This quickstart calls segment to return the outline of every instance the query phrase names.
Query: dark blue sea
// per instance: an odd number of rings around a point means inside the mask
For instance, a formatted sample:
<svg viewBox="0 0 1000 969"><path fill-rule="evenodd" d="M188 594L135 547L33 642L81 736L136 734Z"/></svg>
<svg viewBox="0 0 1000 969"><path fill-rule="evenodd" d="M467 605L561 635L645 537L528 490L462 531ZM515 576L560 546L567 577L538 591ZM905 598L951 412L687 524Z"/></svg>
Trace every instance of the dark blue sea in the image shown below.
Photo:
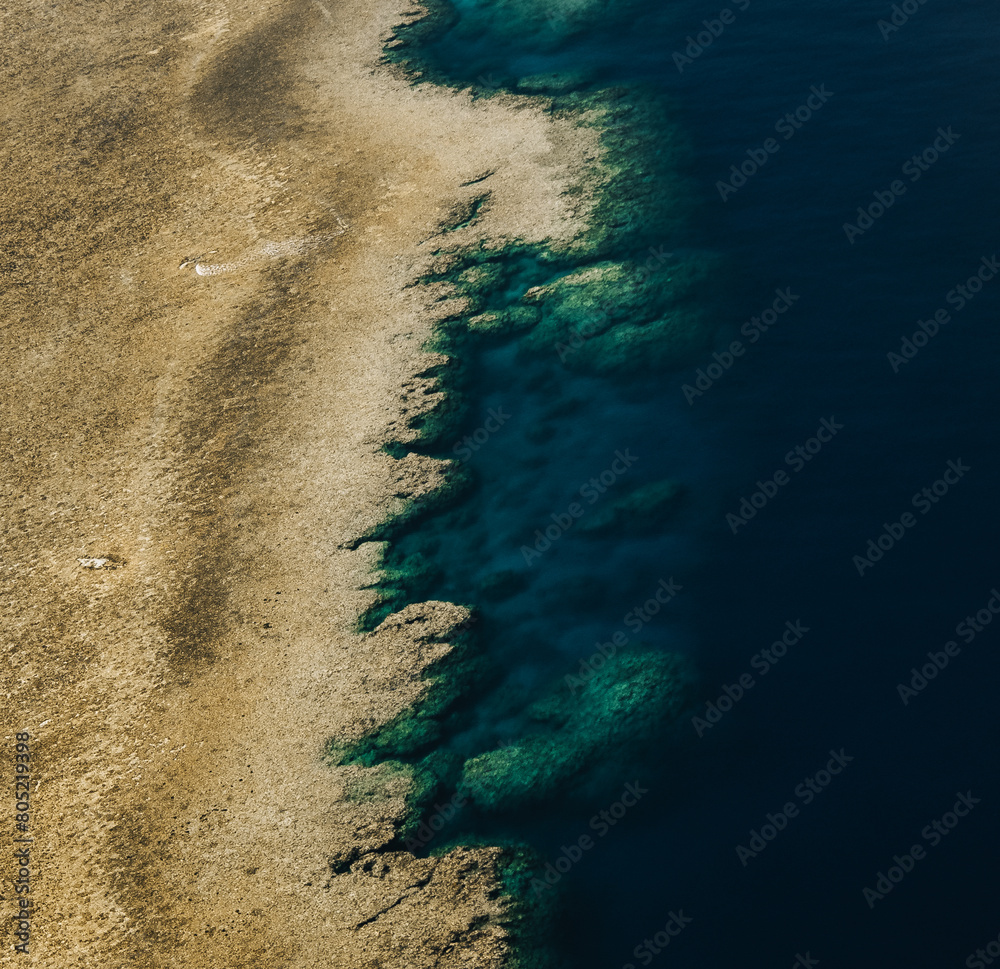
<svg viewBox="0 0 1000 969"><path fill-rule="evenodd" d="M439 570L431 595L476 602L485 576L507 570L521 578L483 602L482 634L498 682L528 695L545 679L571 672L617 631L688 656L699 678L690 705L672 732L566 798L499 818L464 817L470 833L526 841L553 864L587 833L595 842L558 879L566 913L552 925L552 940L575 969L837 966L975 969L1000 953L996 874L1000 856L997 705L1000 578L998 413L1000 348L1000 59L1000 10L971 0L909 0L905 10L877 0L821 4L767 0L646 2L623 16L548 37L499 28L468 0L424 54L456 82L511 84L526 74L583 72L590 90L637 84L660 99L689 148L690 214L685 222L642 227L654 247L711 249L724 267L714 346L681 370L589 376L562 365L556 354L525 356L513 341L484 342L469 358L470 395L465 434L482 426L491 408L510 415L467 462L478 484L461 506L400 540L430 547ZM616 451L636 458L625 473L636 485L670 477L686 488L684 505L667 526L639 534L586 537L571 529L529 565L520 550L615 460ZM501 717L484 698L478 725L448 742L467 753L501 744L519 727L508 702ZM601 837L590 824L630 783L647 792ZM663 579L681 590L633 635L625 616L653 595ZM795 297L769 327L750 322L775 301L777 290ZM762 655L785 633L793 645Z"/></svg>

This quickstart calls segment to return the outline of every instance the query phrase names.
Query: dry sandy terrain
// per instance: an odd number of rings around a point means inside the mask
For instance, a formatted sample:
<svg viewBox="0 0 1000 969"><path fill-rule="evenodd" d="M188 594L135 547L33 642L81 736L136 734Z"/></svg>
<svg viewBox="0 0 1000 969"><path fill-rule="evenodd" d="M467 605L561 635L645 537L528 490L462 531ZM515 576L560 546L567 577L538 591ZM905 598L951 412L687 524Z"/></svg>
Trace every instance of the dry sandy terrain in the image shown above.
<svg viewBox="0 0 1000 969"><path fill-rule="evenodd" d="M421 605L367 637L353 632L379 546L351 540L440 481L441 464L413 455L398 462L379 449L384 440L413 438L406 421L436 399L421 344L449 304L413 282L430 262L441 225L463 201L490 190L486 215L448 238L449 246L483 237L570 240L581 224L561 193L598 153L593 130L554 120L534 103L510 97L472 103L467 94L410 84L378 61L391 27L417 12L402 1L66 3L25 0L0 7L3 82L0 289L2 344L0 446L3 712L3 963L49 967L483 967L501 964L506 952L491 849L462 850L434 860L386 850L403 815L409 779L398 771L325 766L320 755L329 736L354 737L389 719L421 693L420 671L441 652L464 611L444 603ZM31 955L13 953L14 734L31 733ZM186 258L236 267L221 274L199 276ZM100 570L80 565L87 558L108 559Z"/></svg>

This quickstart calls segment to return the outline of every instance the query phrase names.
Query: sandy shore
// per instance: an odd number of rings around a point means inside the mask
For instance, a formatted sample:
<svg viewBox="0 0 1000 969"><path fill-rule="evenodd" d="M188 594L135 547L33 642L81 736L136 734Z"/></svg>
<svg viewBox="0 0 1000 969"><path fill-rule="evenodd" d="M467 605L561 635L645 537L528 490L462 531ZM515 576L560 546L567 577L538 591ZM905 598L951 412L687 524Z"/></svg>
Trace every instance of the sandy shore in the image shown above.
<svg viewBox="0 0 1000 969"><path fill-rule="evenodd" d="M418 676L465 613L448 604L426 604L368 637L353 633L379 546L351 540L441 481L441 464L413 455L397 462L379 449L384 440L414 438L407 421L436 400L421 345L449 304L413 282L430 263L440 227L465 201L490 192L483 218L448 237L448 245L514 238L568 242L581 225L561 194L598 152L593 130L554 120L532 102L511 97L473 103L466 94L410 84L378 61L391 27L417 12L399 0L357 4L295 0L255 5L168 2L57 6L32 2L1 13L7 96L3 105L2 404L4 760L12 794L15 732L31 733L31 940L28 964L47 967L397 967L501 965L506 948L492 849L464 850L430 860L387 849L404 814L409 780L391 769L329 768L320 755L329 736L355 737L390 719L425 688ZM187 259L238 266L229 273L200 277ZM11 885L14 846L8 843L0 875ZM5 924L3 961L13 960L15 940ZM265 241L298 254L266 259ZM5 923L16 903L7 886L2 891ZM81 566L86 558L108 559L100 570Z"/></svg>

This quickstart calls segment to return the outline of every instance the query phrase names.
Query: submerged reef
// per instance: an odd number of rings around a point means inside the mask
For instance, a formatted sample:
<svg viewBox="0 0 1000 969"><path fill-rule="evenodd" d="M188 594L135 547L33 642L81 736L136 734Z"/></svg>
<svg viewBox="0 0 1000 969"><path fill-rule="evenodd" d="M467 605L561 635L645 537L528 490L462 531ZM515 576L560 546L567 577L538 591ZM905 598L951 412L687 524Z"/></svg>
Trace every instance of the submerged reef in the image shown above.
<svg viewBox="0 0 1000 969"><path fill-rule="evenodd" d="M585 227L572 243L554 246L511 239L459 246L449 243L449 231L469 225L489 210L490 194L483 175L484 191L458 206L443 220L434 262L424 282L449 285L455 310L442 319L427 351L437 357L415 389L415 408L386 449L402 458L408 451L448 458L447 443L456 440L471 396L467 362L482 344L515 339L518 351L585 374L614 375L679 367L711 345L715 302L724 273L719 258L704 249L678 247L671 241L687 236L693 196L684 173L688 147L658 99L638 86L583 90L583 78L536 74L520 90L544 91L552 112L600 130L601 152L578 187L580 213L587 212ZM479 806L497 811L554 794L610 750L642 737L677 714L689 676L682 660L650 648L621 652L575 694L563 689L516 715L526 723L524 736L508 747L475 755L462 766L450 756L427 753L457 728L452 708L470 687L477 662L466 631L460 633L451 652L426 671L431 685L415 706L372 735L339 752L346 762L370 766L386 759L406 761L416 773L417 789L426 792L461 775L462 790ZM510 0L458 12L451 3L431 0L429 16L399 28L386 58L419 73L419 82L455 83L425 57L438 38L457 29L463 17L490 21L490 31L547 18L551 10L529 0ZM384 548L377 582L379 600L360 618L359 628L374 633L439 587L447 564L437 561L437 542L410 544L408 554ZM618 495L580 528L594 537L635 534L668 521L684 497L681 484L662 479ZM435 494L422 496L360 539L388 541L415 530L424 519L459 504L473 483L469 470L454 460ZM477 592L484 602L501 600L524 589L525 576L508 568L485 576ZM590 0L566 0L559 16L580 23L606 9Z"/></svg>
<svg viewBox="0 0 1000 969"><path fill-rule="evenodd" d="M690 150L673 119L652 93L638 85L568 93L547 92L553 114L599 130L601 152L582 181L569 193L571 203L585 218L585 227L570 246L527 245L514 239L502 247L441 248L428 279L449 284L464 312L448 321L446 338L436 348L445 352L468 351L466 340L481 337L518 337L521 353L554 357L562 367L583 373L623 375L631 371L661 371L681 368L710 349L726 292L726 268L717 253L690 245L694 193L686 173ZM475 211L488 210L488 195Z"/></svg>
<svg viewBox="0 0 1000 969"><path fill-rule="evenodd" d="M464 763L459 792L484 810L505 811L550 798L565 789L580 774L607 760L626 745L646 739L672 721L683 707L691 678L685 661L677 655L645 647L620 650L586 680L575 678L571 686L563 685L550 696L533 704L526 712L526 734L511 745L477 755Z"/></svg>
<svg viewBox="0 0 1000 969"><path fill-rule="evenodd" d="M627 383L634 373L677 369L711 348L726 271L719 256L698 245L691 226L695 195L686 173L690 149L658 93L636 85L595 88L588 73L546 72L543 57L533 58L531 76L496 78L487 63L474 82L447 76L447 46L484 51L484 36L497 46L482 55L503 64L502 49L543 52L567 43L582 31L627 13L634 0L500 0L454 4L446 0L425 0L430 13L398 28L385 58L408 72L412 81L468 88L474 98L538 98L553 115L599 131L599 146L581 162L589 166L563 197L582 228L571 242L530 243L519 237L468 239L490 218L490 170L461 185L477 193L454 206L431 239L433 262L422 283L433 284L443 315L426 350L435 358L407 391L412 403L385 448L400 464L415 457L452 459L434 495L423 494L359 540L385 541L375 583L379 598L358 621L368 637L411 629L426 599L464 598L447 591L446 539L420 530L426 518L458 506L476 485L476 473L464 464L457 442L478 389L472 385L482 350L499 347L510 366L530 361L529 374L575 371L565 383L585 384L591 374ZM406 816L396 838L411 851L423 850L446 821L448 842L433 847L434 854L478 841L467 832L484 818L507 825L512 811L599 786L648 744L664 736L687 702L693 673L683 656L644 645L625 645L583 674L545 683L563 657L555 644L546 671L522 677L485 675L490 662L468 624L430 625L417 637L425 684L406 683L412 701L387 724L363 737L328 745L331 761L378 770L378 780L357 781L354 797L374 796L409 779ZM529 900L530 879L539 866L530 848L506 844L497 862L498 880L507 905L513 967L537 969L554 965L547 940L553 912ZM663 479L615 491L579 528L593 539L646 534L675 516L685 496L681 483ZM529 578L502 559L495 570L474 576L469 595L489 610L528 589ZM479 527L462 508L445 522L448 528ZM556 421L546 412L534 433L554 435ZM431 815L439 800L451 806Z"/></svg>
<svg viewBox="0 0 1000 969"><path fill-rule="evenodd" d="M649 247L654 254L643 261L603 259L592 263L531 247L513 245L499 252L482 248L453 255L434 278L447 281L471 309L462 322L468 337L518 338L520 353L549 357L565 368L586 373L614 375L630 372L679 369L711 348L717 313L712 310L721 270L720 260L707 251L689 250L679 254ZM459 336L443 337L439 345L451 352Z"/></svg>
<svg viewBox="0 0 1000 969"><path fill-rule="evenodd" d="M533 45L547 46L575 33L592 27L598 22L623 16L629 9L637 6L635 0L550 0L542 5L536 0L490 0L478 7L479 22L487 24L493 35L516 37L529 30Z"/></svg>
<svg viewBox="0 0 1000 969"><path fill-rule="evenodd" d="M710 334L703 303L695 297L700 287L711 281L712 260L706 256L675 260L671 256L656 275L643 282L634 265L606 262L584 268L530 291L523 300L540 308L540 322L524 337L524 347L537 352L554 352L567 367L597 373L608 373L627 369L671 369L682 365L691 357L710 346Z"/></svg>
<svg viewBox="0 0 1000 969"><path fill-rule="evenodd" d="M685 491L683 486L671 479L649 483L635 488L594 512L579 523L578 527L581 532L597 536L613 534L628 536L643 534L670 519L675 513L683 498Z"/></svg>
<svg viewBox="0 0 1000 969"><path fill-rule="evenodd" d="M458 3L453 0L422 0L428 14L423 18L401 24L386 49L388 59L422 75L428 67L426 52L446 35L450 44L472 46L486 33L498 47L549 54L580 33L602 26L606 28L624 20L640 7L638 0L546 0L475 0ZM433 79L440 82L440 74Z"/></svg>
<svg viewBox="0 0 1000 969"><path fill-rule="evenodd" d="M552 113L600 130L600 151L567 200L583 216L581 234L569 244L529 244L516 238L455 246L449 233L489 214L489 171L475 181L484 191L458 205L442 223L434 262L424 282L448 285L456 309L442 320L428 350L438 357L415 392L415 409L389 448L448 458L447 442L456 440L469 398L467 360L485 342L516 340L517 351L581 373L618 376L679 367L711 345L715 297L723 289L724 267L713 252L675 244L688 236L693 196L684 172L689 149L658 96L637 86L589 89L585 75L542 73L502 83L480 77L473 87L477 96L490 97L502 90L542 92ZM474 755L462 766L450 755L428 753L447 736L457 698L470 689L475 665L467 631L460 634L453 650L427 670L431 685L415 706L342 753L348 762L369 766L385 759L406 760L416 771L419 789L427 792L448 776L482 809L503 810L557 793L594 762L665 723L679 711L689 673L679 657L649 648L622 650L576 692L564 688L514 714L525 730L511 746ZM408 69L414 82L456 85L430 54L446 35L452 45L471 29L513 44L543 20L560 35L627 11L631 0L599 4L592 0L560 0L545 7L534 0L511 0L458 7L444 0L429 0L429 15L399 27L385 58ZM384 550L378 579L379 601L360 619L360 628L374 632L440 586L446 565L437 560L438 543L409 543L405 554ZM580 528L594 537L635 534L660 525L676 512L684 491L677 482L662 479L618 495ZM462 463L454 460L437 495L410 504L363 540L389 540L414 531L422 518L459 504L472 482ZM478 592L484 602L498 601L524 590L525 576L508 568L483 577Z"/></svg>

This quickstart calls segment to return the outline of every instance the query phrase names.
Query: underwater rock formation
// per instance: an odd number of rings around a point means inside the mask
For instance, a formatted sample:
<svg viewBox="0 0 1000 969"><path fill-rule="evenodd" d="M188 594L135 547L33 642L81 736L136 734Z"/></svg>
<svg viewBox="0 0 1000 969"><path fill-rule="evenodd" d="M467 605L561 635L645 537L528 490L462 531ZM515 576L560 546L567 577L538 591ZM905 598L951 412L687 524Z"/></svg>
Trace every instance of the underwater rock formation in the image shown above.
<svg viewBox="0 0 1000 969"><path fill-rule="evenodd" d="M637 487L597 510L579 523L578 528L582 532L597 536L612 534L620 536L642 534L668 520L676 511L684 495L684 487L673 480L665 479Z"/></svg>
<svg viewBox="0 0 1000 969"><path fill-rule="evenodd" d="M524 344L529 350L553 352L570 368L605 374L627 368L674 368L709 345L710 333L702 303L693 296L709 281L713 259L690 256L683 261L670 259L659 272L645 279L636 267L626 263L604 262L567 274L547 285L533 288L523 297L525 304L537 306L542 314L539 322L524 338Z"/></svg>
<svg viewBox="0 0 1000 969"><path fill-rule="evenodd" d="M690 676L683 658L644 646L619 651L587 679L572 677L574 681L528 709L529 731L514 744L480 754L465 762L459 791L483 810L504 811L549 798L566 788L582 772L614 755L627 744L647 738L675 718L683 705Z"/></svg>

